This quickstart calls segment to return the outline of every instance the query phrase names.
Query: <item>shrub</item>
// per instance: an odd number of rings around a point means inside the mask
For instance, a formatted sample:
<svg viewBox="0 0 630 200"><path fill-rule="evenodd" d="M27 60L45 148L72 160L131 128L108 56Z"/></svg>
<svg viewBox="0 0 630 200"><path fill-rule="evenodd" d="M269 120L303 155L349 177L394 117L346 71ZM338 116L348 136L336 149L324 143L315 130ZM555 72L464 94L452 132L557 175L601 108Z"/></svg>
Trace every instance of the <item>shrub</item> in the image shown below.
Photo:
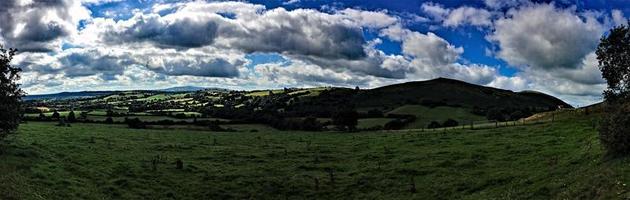
<svg viewBox="0 0 630 200"><path fill-rule="evenodd" d="M302 122L301 129L307 131L321 131L323 126L315 117L306 117Z"/></svg>
<svg viewBox="0 0 630 200"><path fill-rule="evenodd" d="M459 125L459 124L456 120L452 119L451 120L450 118L446 120L442 125L444 127L454 127Z"/></svg>
<svg viewBox="0 0 630 200"><path fill-rule="evenodd" d="M55 119L59 119L60 118L60 114L55 110L52 115L52 118Z"/></svg>
<svg viewBox="0 0 630 200"><path fill-rule="evenodd" d="M399 130L403 128L406 124L403 120L399 119L395 119L395 120L390 121L385 124L383 128L383 129L388 130Z"/></svg>
<svg viewBox="0 0 630 200"><path fill-rule="evenodd" d="M441 127L441 124L439 122L435 121L431 121L429 125L426 127L430 129L439 128Z"/></svg>
<svg viewBox="0 0 630 200"><path fill-rule="evenodd" d="M143 122L138 118L133 118L131 119L127 119L125 120L129 128L138 129L142 129L146 128L146 126L144 122Z"/></svg>
<svg viewBox="0 0 630 200"><path fill-rule="evenodd" d="M608 108L607 114L603 116L600 126L599 130L600 134L600 141L607 153L607 154L612 156L627 155L630 151L630 129L627 127L630 122L630 115L626 114L630 111L630 104L626 103L627 104L623 106L616 106ZM620 107L623 109L618 109Z"/></svg>
<svg viewBox="0 0 630 200"><path fill-rule="evenodd" d="M112 118L113 117L107 117L105 121L106 124L113 124L114 122Z"/></svg>
<svg viewBox="0 0 630 200"><path fill-rule="evenodd" d="M69 112L68 117L67 115L68 122L74 122L76 121L76 117L74 111L70 111L72 112Z"/></svg>

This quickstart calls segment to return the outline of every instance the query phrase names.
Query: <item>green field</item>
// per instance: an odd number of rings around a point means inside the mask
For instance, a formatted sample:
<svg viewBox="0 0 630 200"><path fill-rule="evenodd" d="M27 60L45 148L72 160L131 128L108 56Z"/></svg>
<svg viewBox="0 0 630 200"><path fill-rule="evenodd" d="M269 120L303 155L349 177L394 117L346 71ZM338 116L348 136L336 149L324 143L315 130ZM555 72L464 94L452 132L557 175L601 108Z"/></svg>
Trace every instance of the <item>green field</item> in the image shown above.
<svg viewBox="0 0 630 200"><path fill-rule="evenodd" d="M57 127L52 123L31 122L20 127L18 134L10 136L2 146L0 157L0 199L572 199L629 198L630 159L606 160L603 156L591 119L573 117L552 123L482 130L454 130L446 132L374 132L340 133L279 132L272 129L260 129L258 133L248 131L224 133L178 130L132 130L120 125L75 124L71 127ZM176 169L174 164L177 159L184 161L184 170ZM412 192L412 182L416 191Z"/></svg>
<svg viewBox="0 0 630 200"><path fill-rule="evenodd" d="M417 117L415 121L407 125L407 127L405 128L414 129L426 128L428 124L432 121L436 121L442 123L450 118L455 120L459 122L460 124L464 123L468 123L472 120L473 121L483 121L487 119L482 116L475 115L470 113L469 109L460 107L450 107L440 106L433 108L428 107L420 105L406 105L397 108L387 113L390 114L395 114L414 115Z"/></svg>

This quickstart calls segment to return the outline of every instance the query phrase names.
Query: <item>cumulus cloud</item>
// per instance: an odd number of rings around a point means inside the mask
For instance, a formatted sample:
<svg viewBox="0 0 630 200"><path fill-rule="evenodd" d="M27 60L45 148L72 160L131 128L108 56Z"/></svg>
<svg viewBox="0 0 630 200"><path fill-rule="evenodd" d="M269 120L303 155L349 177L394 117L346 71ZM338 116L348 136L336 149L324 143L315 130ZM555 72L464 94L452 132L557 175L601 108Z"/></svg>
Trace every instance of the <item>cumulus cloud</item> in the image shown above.
<svg viewBox="0 0 630 200"><path fill-rule="evenodd" d="M454 62L458 59L460 54L464 51L462 47L456 47L444 39L430 32L424 34L406 29L399 26L392 26L392 27L385 29L381 33L381 35L388 37L393 40L402 42L402 53L428 64L429 65L434 65L438 66Z"/></svg>
<svg viewBox="0 0 630 200"><path fill-rule="evenodd" d="M421 8L425 14L429 15L433 20L440 23L444 26L449 27L456 27L466 25L479 26L479 27L492 25L492 19L494 15L493 13L484 9L466 6L459 7L455 9L445 8L440 4L430 2L426 2L428 3L423 3Z"/></svg>
<svg viewBox="0 0 630 200"><path fill-rule="evenodd" d="M613 9L611 12L612 21L614 25L623 25L627 24L628 20L624 15L622 11L621 10Z"/></svg>
<svg viewBox="0 0 630 200"><path fill-rule="evenodd" d="M86 19L90 17L89 11L82 6L78 0L57 0L53 1L43 0L22 1L14 0L0 1L0 33L5 45L20 49L22 51L48 51L57 50L60 46L60 39L75 33L76 27L80 20Z"/></svg>
<svg viewBox="0 0 630 200"><path fill-rule="evenodd" d="M500 19L495 22L495 31L487 37L489 40L497 43L500 49L496 55L500 58L515 66L525 66L548 69L555 68L576 68L583 58L595 48L598 43L599 38L603 32L604 28L600 22L592 16L586 15L581 16L572 9L565 9L557 8L552 4L535 4L537 5L528 6L510 10L505 18Z"/></svg>

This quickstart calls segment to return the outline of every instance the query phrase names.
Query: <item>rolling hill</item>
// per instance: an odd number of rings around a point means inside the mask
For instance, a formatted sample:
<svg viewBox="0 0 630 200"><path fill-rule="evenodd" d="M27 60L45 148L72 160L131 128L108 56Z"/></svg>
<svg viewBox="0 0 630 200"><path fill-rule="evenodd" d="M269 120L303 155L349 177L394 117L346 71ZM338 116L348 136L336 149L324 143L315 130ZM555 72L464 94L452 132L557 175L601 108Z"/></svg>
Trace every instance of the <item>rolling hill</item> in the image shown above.
<svg viewBox="0 0 630 200"><path fill-rule="evenodd" d="M355 98L359 107L370 107L389 106L390 108L400 106L407 104L444 105L454 107L465 107L469 108L476 107L484 108L499 107L537 107L544 108L561 106L565 108L570 108L571 106L561 100L549 95L542 93L529 91L519 92L477 85L458 80L443 78L438 78L433 80L402 83L363 91L357 94Z"/></svg>

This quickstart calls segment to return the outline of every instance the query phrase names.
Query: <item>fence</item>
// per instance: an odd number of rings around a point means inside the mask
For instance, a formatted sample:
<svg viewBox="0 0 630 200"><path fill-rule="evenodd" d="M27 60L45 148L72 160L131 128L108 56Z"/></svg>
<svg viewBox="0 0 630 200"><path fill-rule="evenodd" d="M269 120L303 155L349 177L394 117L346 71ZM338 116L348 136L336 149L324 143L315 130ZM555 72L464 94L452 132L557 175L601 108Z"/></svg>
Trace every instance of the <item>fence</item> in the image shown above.
<svg viewBox="0 0 630 200"><path fill-rule="evenodd" d="M506 121L502 122L494 120L472 121L458 121L460 124L457 126L446 127L432 128L410 129L396 130L388 130L386 131L403 132L435 132L453 130L474 130L489 129L505 127L522 126L547 123L552 123L559 120L563 119L567 117L566 115L560 115L559 113L569 114L574 113L581 112L577 109L572 109L570 110L565 110L555 111L549 112L544 115L537 117L535 115L528 118L525 118L513 121Z"/></svg>

